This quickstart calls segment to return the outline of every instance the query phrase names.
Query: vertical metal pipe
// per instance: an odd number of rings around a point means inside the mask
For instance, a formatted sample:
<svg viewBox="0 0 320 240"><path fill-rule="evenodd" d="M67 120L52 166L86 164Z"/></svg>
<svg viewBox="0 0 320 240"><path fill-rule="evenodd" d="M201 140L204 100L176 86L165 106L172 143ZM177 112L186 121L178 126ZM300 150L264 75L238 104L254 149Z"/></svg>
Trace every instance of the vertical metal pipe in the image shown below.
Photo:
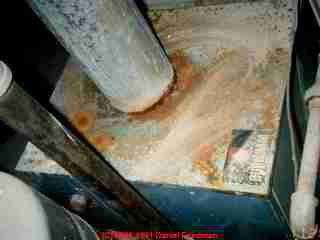
<svg viewBox="0 0 320 240"><path fill-rule="evenodd" d="M291 198L290 215L291 228L295 236L299 239L313 239L318 230L316 223L316 208L318 204L318 200L315 196L315 190L320 157L320 98L318 97L309 100L309 111L310 111L307 130L306 134L300 171L296 192L292 194Z"/></svg>
<svg viewBox="0 0 320 240"><path fill-rule="evenodd" d="M26 136L39 148L73 175L86 175L95 179L98 186L101 190L105 189L111 192L134 218L139 223L150 229L158 230L169 226L167 220L163 217L124 179L106 162L102 159L86 145L67 129L51 114L34 99L13 81L11 81L10 69L0 61L0 79L6 78L6 84L0 85L0 90L2 90L2 95L0 95L0 120L18 132Z"/></svg>
<svg viewBox="0 0 320 240"><path fill-rule="evenodd" d="M142 111L156 103L167 90L173 79L173 70L164 52L133 0L27 0L35 11L73 56L79 60L85 70L111 102L113 106L125 112L135 112Z"/></svg>
<svg viewBox="0 0 320 240"><path fill-rule="evenodd" d="M306 92L305 99L306 103L308 104L309 112L308 126L305 138L298 183L296 190L291 196L290 217L290 222L293 233L299 239L313 239L318 231L318 227L316 224L316 208L318 204L318 200L315 196L316 184L320 158L320 66L319 64L314 85Z"/></svg>
<svg viewBox="0 0 320 240"><path fill-rule="evenodd" d="M301 166L298 185L297 187L297 191L314 193L315 192L317 176L319 164L320 156L320 98L316 98L309 101L309 110L310 114L309 115L308 126L305 140Z"/></svg>

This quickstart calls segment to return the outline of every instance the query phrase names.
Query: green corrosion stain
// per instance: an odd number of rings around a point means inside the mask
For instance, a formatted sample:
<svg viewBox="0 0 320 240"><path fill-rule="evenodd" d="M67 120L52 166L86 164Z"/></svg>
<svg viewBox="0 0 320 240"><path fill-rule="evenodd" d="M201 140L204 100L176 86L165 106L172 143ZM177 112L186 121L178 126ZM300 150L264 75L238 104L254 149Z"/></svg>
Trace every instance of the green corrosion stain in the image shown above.
<svg viewBox="0 0 320 240"><path fill-rule="evenodd" d="M129 135L129 128L127 127L116 127L118 128L113 128L110 130L113 135L121 137L125 137Z"/></svg>
<svg viewBox="0 0 320 240"><path fill-rule="evenodd" d="M130 125L118 127L114 127L110 129L110 133L115 136L122 137L134 136L139 137L154 137L158 136L161 132L161 128L157 122L155 121L147 121L149 122L139 123L135 123Z"/></svg>

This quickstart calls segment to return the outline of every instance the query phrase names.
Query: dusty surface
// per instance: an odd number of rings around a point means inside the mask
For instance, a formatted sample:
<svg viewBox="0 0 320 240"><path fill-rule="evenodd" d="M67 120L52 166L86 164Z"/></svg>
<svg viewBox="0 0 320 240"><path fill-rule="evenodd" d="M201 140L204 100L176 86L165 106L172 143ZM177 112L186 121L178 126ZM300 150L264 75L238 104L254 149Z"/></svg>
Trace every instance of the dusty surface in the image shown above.
<svg viewBox="0 0 320 240"><path fill-rule="evenodd" d="M258 193L263 194L267 192L272 165L275 141L278 130L281 106L285 83L288 77L288 58L290 17L286 1L280 1L277 5L269 2L243 3L167 11L150 12L151 18L162 43L165 47L176 72L176 82L160 102L143 113L133 114L124 114L111 107L107 99L97 90L92 82L78 69L77 64L70 62L65 70L62 82L53 96L52 101L67 117L84 137L124 176L130 180L215 188L221 190Z"/></svg>

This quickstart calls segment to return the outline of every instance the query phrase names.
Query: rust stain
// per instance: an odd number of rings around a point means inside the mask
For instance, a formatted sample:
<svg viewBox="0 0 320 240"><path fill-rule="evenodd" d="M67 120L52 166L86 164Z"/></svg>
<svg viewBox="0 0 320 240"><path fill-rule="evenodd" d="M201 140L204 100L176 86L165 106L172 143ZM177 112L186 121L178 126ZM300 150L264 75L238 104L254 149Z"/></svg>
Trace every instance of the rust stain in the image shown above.
<svg viewBox="0 0 320 240"><path fill-rule="evenodd" d="M211 162L211 160L214 148L213 147L211 144L201 144L192 154L192 164L193 168L200 171L203 175L208 177L212 175L216 172L216 170L213 166Z"/></svg>
<svg viewBox="0 0 320 240"><path fill-rule="evenodd" d="M111 136L105 135L93 135L88 138L89 143L90 143L95 147L97 151L102 152L108 150L109 147L115 144L115 138Z"/></svg>
<svg viewBox="0 0 320 240"><path fill-rule="evenodd" d="M186 56L180 50L169 56L170 63L171 62L175 72L175 79L173 83L163 95L161 99L155 104L149 108L144 111L140 112L128 113L129 121L134 119L141 120L155 119L160 121L166 119L170 116L174 115L175 110L180 101L182 100L185 94L186 90L190 90L193 84L193 67L190 59Z"/></svg>
<svg viewBox="0 0 320 240"><path fill-rule="evenodd" d="M215 160L216 161L219 154L217 151L217 145L213 143L208 144L207 142L206 144L202 144L195 149L192 154L192 166L194 170L199 170L200 174L207 177L207 180L210 187L215 187L222 188L224 185L223 171L222 173L215 164ZM226 137L227 135L220 141L222 142L221 146L225 146L228 141L228 137Z"/></svg>
<svg viewBox="0 0 320 240"><path fill-rule="evenodd" d="M277 113L277 98L274 96L266 96L264 99L263 116L264 116L262 126L263 124L263 128L270 129L276 129L276 125L277 121L276 117Z"/></svg>
<svg viewBox="0 0 320 240"><path fill-rule="evenodd" d="M193 68L191 60L181 51L178 51L169 56L169 59L172 65L175 70L176 84L177 89L181 91L187 90L188 89L192 86L193 80Z"/></svg>
<svg viewBox="0 0 320 240"><path fill-rule="evenodd" d="M94 127L96 119L96 117L94 113L88 112L76 112L73 116L71 121L73 126L81 133L83 133Z"/></svg>
<svg viewBox="0 0 320 240"><path fill-rule="evenodd" d="M170 93L173 91L171 86L171 89L166 92L165 92L161 99L155 104L149 108L144 111L140 112L138 112L128 113L129 122L130 121L134 120L133 119L137 120L141 120L156 119L161 120L165 119L169 116L170 116L173 111L172 109L176 106L173 101L174 97L170 96Z"/></svg>

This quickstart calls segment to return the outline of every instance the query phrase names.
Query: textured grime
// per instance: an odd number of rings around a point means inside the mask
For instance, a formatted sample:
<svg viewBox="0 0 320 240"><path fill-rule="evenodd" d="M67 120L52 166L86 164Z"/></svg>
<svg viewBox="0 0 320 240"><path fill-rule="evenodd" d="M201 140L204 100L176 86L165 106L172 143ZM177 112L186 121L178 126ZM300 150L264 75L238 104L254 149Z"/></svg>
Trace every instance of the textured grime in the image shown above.
<svg viewBox="0 0 320 240"><path fill-rule="evenodd" d="M265 194L268 190L268 179L271 173L274 145L278 130L282 99L284 92L285 81L288 77L288 56L290 19L288 15L288 6L279 7L264 1L250 4L247 3L154 12L154 26L175 70L176 81L162 99L152 107L141 113L125 114L111 107L108 100L96 89L89 84L88 78L75 67L68 65L65 71L63 88L64 98L57 96L53 98L54 104L60 106L59 100L64 99L62 112L72 121L78 112L95 113L95 125L78 131L102 153L121 174L130 180L216 188L222 190L242 191ZM243 149L236 149L232 146L234 130L251 129L257 137L260 129L265 129L266 141L259 151L264 151L265 167L265 181L258 184L228 183L224 177L226 160L231 153L231 168L235 157L244 159L243 165L252 164L251 170L263 161L258 157L251 163L248 156L254 151ZM260 139L256 137L252 144L258 146Z"/></svg>

